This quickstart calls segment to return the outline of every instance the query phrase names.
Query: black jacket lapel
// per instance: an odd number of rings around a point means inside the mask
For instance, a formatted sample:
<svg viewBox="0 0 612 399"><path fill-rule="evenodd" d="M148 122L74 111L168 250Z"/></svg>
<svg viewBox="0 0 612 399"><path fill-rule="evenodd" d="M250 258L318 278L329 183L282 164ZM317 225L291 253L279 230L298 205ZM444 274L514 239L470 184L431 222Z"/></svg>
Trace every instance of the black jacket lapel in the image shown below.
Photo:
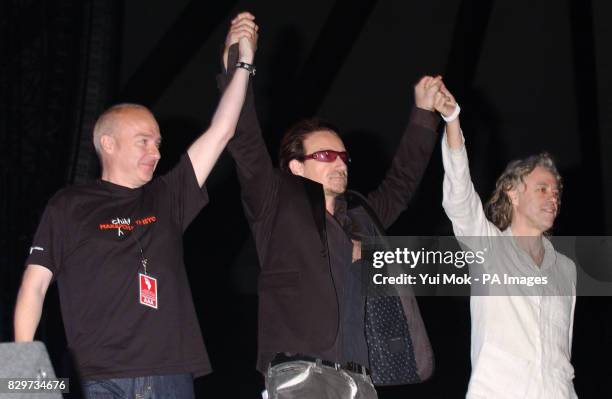
<svg viewBox="0 0 612 399"><path fill-rule="evenodd" d="M325 199L322 187L322 185L316 182L303 178L302 181L310 204L313 217L323 245L326 248L326 242L325 203Z"/></svg>

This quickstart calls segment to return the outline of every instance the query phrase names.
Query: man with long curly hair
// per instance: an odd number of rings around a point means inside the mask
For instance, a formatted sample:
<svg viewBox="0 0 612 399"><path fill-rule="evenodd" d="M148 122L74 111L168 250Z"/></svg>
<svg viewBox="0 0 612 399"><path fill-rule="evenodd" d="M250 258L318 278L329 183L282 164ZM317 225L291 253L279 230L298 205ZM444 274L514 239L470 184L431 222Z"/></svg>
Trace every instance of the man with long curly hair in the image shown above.
<svg viewBox="0 0 612 399"><path fill-rule="evenodd" d="M454 232L462 246L477 247L486 251L486 259L481 268L471 267L470 272L473 276L471 304L471 352L472 370L467 398L576 398L573 382L574 371L570 361L576 286L576 271L574 263L556 250L546 235L551 229L559 211L562 180L551 157L545 153L510 162L497 181L493 194L484 208L471 180L466 149L458 117L460 109L450 92L443 85L436 96L435 107L447 123L442 145L443 162L445 171L443 187L443 206L452 223ZM475 288L476 270L483 270L483 276L497 276L501 284ZM507 281L521 282L517 286Z"/></svg>

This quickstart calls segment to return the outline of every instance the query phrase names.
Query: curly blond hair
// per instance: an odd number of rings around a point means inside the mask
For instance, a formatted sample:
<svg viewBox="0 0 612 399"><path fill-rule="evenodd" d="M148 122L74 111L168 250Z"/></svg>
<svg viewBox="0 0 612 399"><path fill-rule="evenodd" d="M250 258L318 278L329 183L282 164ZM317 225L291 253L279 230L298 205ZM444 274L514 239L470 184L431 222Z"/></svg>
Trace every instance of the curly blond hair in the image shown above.
<svg viewBox="0 0 612 399"><path fill-rule="evenodd" d="M513 213L512 203L508 193L522 183L524 183L524 177L531 173L535 168L539 166L544 168L553 174L557 182L558 194L558 209L560 209L561 202L560 201L562 189L562 178L559 173L551 156L548 153L544 152L539 154L530 156L524 159L515 160L510 162L501 176L497 179L496 186L490 198L485 205L485 213L488 219L502 231L508 228L511 224Z"/></svg>

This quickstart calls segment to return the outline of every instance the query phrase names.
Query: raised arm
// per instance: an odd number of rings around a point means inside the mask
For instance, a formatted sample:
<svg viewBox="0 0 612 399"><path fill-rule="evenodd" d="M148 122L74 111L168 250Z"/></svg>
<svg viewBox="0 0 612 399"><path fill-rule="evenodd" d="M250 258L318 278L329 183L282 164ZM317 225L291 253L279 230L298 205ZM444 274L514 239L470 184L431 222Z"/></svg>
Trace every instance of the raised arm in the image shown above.
<svg viewBox="0 0 612 399"><path fill-rule="evenodd" d="M14 333L16 342L29 342L33 340L37 328L40 320L44 299L52 277L51 271L43 266L31 264L27 266L17 298L14 317Z"/></svg>
<svg viewBox="0 0 612 399"><path fill-rule="evenodd" d="M278 179L265 143L257 116L252 84L249 84L245 101L238 123L235 135L228 144L228 151L236 162L237 172L241 187L246 216L251 222L259 219L274 207L274 195L278 187ZM221 91L226 90L228 83L235 72L238 53L236 49L237 39L242 31L254 29L251 23L253 16L248 13L241 13L233 21L226 38L223 56L224 72L218 76L218 86Z"/></svg>
<svg viewBox="0 0 612 399"><path fill-rule="evenodd" d="M442 142L442 159L445 173L443 183L443 207L453 226L454 234L460 236L482 237L499 235L499 230L486 219L481 200L474 188L470 175L468 158L458 116L457 114L454 120L447 122ZM435 100L435 109L447 118L458 112L456 100L443 84Z"/></svg>
<svg viewBox="0 0 612 399"><path fill-rule="evenodd" d="M204 183L222 151L235 132L237 123L244 101L249 79L250 72L243 68L238 68L225 89L208 129L189 147L188 153L200 187ZM242 29L236 36L239 47L239 60L248 64L253 64L257 40L257 27L251 19L250 24L254 25L254 29Z"/></svg>
<svg viewBox="0 0 612 399"><path fill-rule="evenodd" d="M415 86L414 90L415 98L415 106L412 111L408 125L403 135L391 165L382 183L373 191L368 194L369 202L385 228L389 227L406 207L416 191L426 169L435 145L437 138L436 128L440 120L438 115L434 112L434 96L438 91L441 84L441 77L434 77L425 76Z"/></svg>

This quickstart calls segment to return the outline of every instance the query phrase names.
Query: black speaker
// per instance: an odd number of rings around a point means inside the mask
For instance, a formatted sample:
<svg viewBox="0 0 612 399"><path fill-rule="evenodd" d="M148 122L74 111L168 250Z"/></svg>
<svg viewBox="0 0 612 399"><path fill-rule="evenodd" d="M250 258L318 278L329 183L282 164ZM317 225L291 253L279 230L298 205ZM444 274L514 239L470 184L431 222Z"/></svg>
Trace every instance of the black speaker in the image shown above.
<svg viewBox="0 0 612 399"><path fill-rule="evenodd" d="M25 378L36 380L47 379L55 379L56 377L45 346L42 342L30 342L26 343L0 343L0 379ZM36 398L47 399L62 399L61 393L36 393ZM0 393L0 397L26 397L22 394L11 395L4 390L7 386L3 386ZM2 385L6 385L5 379Z"/></svg>

